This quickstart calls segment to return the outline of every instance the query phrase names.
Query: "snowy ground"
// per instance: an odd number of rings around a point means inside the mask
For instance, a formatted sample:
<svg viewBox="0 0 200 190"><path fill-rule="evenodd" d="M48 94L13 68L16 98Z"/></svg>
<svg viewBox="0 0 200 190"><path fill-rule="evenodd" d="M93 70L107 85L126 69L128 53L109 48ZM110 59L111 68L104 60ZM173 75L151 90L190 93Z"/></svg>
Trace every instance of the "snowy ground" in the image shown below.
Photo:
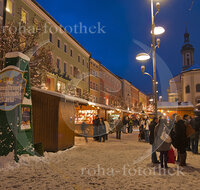
<svg viewBox="0 0 200 190"><path fill-rule="evenodd" d="M185 169L179 168L176 165L170 164L170 169L166 170L160 170L158 166L152 166L150 158L150 145L143 142L137 142L137 134L132 134L130 135L123 135L121 140L116 140L113 135L109 136L109 141L102 143L93 142L91 138L88 144L85 143L83 138L77 138L75 147L66 151L55 153L46 153L44 158L26 157L22 157L19 164L4 165L4 169L0 169L0 189L40 189L38 190L53 189L80 190L126 190L143 189L147 190L152 189L180 189L191 189L193 190L200 189L200 156L188 153L188 165Z"/></svg>

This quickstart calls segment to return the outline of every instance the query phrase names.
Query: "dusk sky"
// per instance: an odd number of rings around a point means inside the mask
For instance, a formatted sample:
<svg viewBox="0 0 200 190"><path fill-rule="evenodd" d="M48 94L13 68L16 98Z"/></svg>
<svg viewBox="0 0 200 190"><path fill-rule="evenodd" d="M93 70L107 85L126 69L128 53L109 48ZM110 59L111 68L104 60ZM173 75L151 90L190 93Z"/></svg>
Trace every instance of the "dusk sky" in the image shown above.
<svg viewBox="0 0 200 190"><path fill-rule="evenodd" d="M79 25L80 22L88 27L95 25L99 22L104 28L106 34L80 34L76 34L72 31L72 35L91 53L93 58L98 60L110 70L114 73L132 82L132 84L147 94L152 92L152 86L151 79L147 76L143 76L140 69L141 63L139 63L135 60L135 56L139 53L144 51L138 44L144 44L150 48L151 42L151 36L150 32L151 28L150 0L64 0L60 0L56 2L53 0L43 1L45 0L37 0L38 3L64 27L69 26ZM161 6L160 12L156 18L156 24L164 27L166 31L161 37L161 44L160 49L157 49L157 61L159 81L159 95L163 95L166 100L167 98L168 79L177 74L180 73L182 66L182 59L180 51L184 43L184 35L186 24L190 35L190 41L195 49L195 63L200 63L200 26L199 22L200 18L200 0L194 0L194 4L192 4L192 0L160 0ZM152 74L152 61L148 61L146 64L146 71Z"/></svg>

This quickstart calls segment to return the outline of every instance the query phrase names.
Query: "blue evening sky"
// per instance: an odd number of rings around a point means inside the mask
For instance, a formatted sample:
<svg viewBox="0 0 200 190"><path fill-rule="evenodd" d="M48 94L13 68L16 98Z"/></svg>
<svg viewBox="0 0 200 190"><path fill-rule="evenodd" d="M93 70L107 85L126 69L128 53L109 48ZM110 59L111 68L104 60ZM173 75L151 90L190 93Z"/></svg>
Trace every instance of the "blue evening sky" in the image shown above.
<svg viewBox="0 0 200 190"><path fill-rule="evenodd" d="M99 21L104 28L106 34L75 34L73 31L72 34L88 51L92 53L92 57L98 60L110 70L114 73L132 82L137 88L146 93L151 93L152 86L151 83L151 79L147 76L143 76L140 70L141 63L138 63L135 59L136 54L143 51L143 45L145 45L144 49L147 51L151 43L151 38L150 31L151 25L150 4L150 0L65 0L61 0L57 1L53 0L37 0L37 2L59 22L62 26L74 26L75 24L79 25L80 22L88 27L96 25ZM167 98L168 79L180 72L182 67L182 57L180 52L181 48L184 43L184 35L186 23L190 37L190 41L195 48L195 63L200 63L200 0L195 0L191 10L192 0L160 0L161 7L160 12L156 18L156 24L164 27L166 31L161 37L161 44L160 49L157 49L157 66L159 86L159 95L163 95L166 100ZM146 64L146 70L152 74L152 61L148 61Z"/></svg>

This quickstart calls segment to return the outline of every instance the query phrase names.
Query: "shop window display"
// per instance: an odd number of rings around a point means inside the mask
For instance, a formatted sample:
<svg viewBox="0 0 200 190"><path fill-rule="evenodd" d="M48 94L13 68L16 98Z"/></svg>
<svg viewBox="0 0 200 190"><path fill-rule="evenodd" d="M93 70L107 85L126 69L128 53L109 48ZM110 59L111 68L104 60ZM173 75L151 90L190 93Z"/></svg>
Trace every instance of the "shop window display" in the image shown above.
<svg viewBox="0 0 200 190"><path fill-rule="evenodd" d="M88 124L92 124L93 122L93 120L98 113L97 114L97 110L77 110L76 114L75 123L76 124L82 124L83 120L84 121Z"/></svg>

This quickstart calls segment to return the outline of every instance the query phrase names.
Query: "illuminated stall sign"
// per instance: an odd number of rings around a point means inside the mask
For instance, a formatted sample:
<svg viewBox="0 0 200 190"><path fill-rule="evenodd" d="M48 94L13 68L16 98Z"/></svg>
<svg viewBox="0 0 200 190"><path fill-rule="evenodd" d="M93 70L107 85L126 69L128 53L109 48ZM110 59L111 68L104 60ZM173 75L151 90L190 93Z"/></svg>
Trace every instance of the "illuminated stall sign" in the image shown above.
<svg viewBox="0 0 200 190"><path fill-rule="evenodd" d="M23 78L23 72L21 71L16 67L15 67L11 66L13 67L9 67L5 68L1 73L0 71L0 110L4 111L8 111L12 110L18 106L18 105L22 104L24 96L26 84L27 80Z"/></svg>
<svg viewBox="0 0 200 190"><path fill-rule="evenodd" d="M21 109L21 130L26 130L31 129L31 110L30 106L22 106Z"/></svg>

